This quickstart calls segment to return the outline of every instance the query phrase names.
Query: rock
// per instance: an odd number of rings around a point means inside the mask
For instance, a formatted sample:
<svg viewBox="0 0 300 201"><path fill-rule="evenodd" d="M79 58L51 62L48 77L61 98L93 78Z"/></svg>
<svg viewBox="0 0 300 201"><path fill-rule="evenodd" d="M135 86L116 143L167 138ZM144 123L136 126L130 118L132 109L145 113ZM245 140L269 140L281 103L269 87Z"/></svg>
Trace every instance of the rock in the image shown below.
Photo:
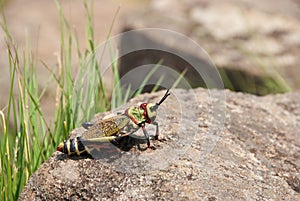
<svg viewBox="0 0 300 201"><path fill-rule="evenodd" d="M158 149L142 151L134 147L130 151L122 153L119 159L112 162L108 162L104 160L96 160L86 157L69 157L63 154L56 152L31 176L21 195L19 200L162 200L300 200L300 140L299 136L300 116L300 92L278 95L270 95L263 97L223 90L208 90L199 88L191 90L175 89L171 91L171 95L159 109L157 119L160 125L160 132L166 141L151 141ZM142 95L132 100L120 109L135 105L140 101L157 102L165 92L161 92ZM76 129L73 136L80 133L82 129ZM153 133L152 126L147 126L149 133ZM104 114L100 114L96 118L101 118Z"/></svg>
<svg viewBox="0 0 300 201"><path fill-rule="evenodd" d="M274 5L273 1L254 2L250 0L241 1L231 0L224 1L218 0L209 1L205 0L186 0L175 3L169 0L151 0L148 8L131 14L124 18L124 31L154 27L160 29L170 29L191 38L207 52L219 70L224 80L230 81L225 83L226 88L262 95L272 92L287 92L290 88L300 90L300 85L298 77L300 71L299 64L300 40L298 36L300 34L299 23L300 10L294 1L287 1ZM171 67L180 72L184 69L188 69L186 76L192 86L203 86L203 82L195 82L193 78L194 73L193 67L183 62L181 58L162 52L148 50L135 52L125 56L120 64L120 71L123 76L137 66L156 63L162 58L164 65ZM170 37L155 37L143 34L139 39L144 37L144 41L151 41L176 52L183 51L191 57L195 57L201 66L207 67L207 60L198 57L197 52L192 52L186 42L176 41L171 46L168 42ZM121 54L123 49L138 45L142 42L132 37L130 41L126 37L121 43ZM284 79L278 79L279 75Z"/></svg>

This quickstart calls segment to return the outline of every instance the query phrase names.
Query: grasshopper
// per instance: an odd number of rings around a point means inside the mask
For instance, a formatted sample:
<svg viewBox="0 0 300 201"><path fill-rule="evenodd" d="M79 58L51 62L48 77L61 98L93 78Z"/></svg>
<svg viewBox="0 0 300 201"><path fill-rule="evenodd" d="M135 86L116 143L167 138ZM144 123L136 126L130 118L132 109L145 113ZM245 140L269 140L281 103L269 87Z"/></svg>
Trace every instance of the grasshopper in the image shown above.
<svg viewBox="0 0 300 201"><path fill-rule="evenodd" d="M152 103L143 103L139 106L135 107L131 107L127 109L122 113L118 115L105 119L92 123L87 121L81 125L87 130L82 134L82 136L67 140L59 144L56 150L69 155L75 154L80 155L86 151L89 155L94 148L93 146L95 143L110 142L117 143L121 139L136 132L141 127L147 142L147 147L149 148L156 149L150 143L149 135L145 127L146 123L155 125L156 127L155 139L158 139L159 131L158 124L155 120L157 115L157 110L160 105L170 94L168 89L165 94L159 102L154 104Z"/></svg>

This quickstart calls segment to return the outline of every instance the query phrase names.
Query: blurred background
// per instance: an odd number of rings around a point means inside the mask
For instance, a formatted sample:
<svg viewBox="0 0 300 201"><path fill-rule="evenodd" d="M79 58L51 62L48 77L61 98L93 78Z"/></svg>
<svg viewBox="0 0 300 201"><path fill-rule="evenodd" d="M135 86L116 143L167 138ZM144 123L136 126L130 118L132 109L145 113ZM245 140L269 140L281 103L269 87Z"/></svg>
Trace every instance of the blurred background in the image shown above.
<svg viewBox="0 0 300 201"><path fill-rule="evenodd" d="M300 47L300 28L299 24L300 14L299 8L300 2L294 0L280 1L275 3L271 0L257 1L245 0L241 1L237 0L198 0L174 2L170 0L114 0L110 1L94 1L93 5L94 15L94 35L96 44L105 41L111 26L113 24L111 36L127 30L151 27L169 29L183 34L193 39L208 53L220 72L226 88L237 91L241 91L259 95L265 95L271 93L280 93L300 89L300 81L298 77L300 72L298 52ZM27 45L32 51L34 56L38 58L38 62L40 76L39 84L43 89L49 76L49 72L42 65L41 61L53 68L58 65L58 57L60 50L61 37L60 20L58 11L55 1L21 0L7 0L0 3L6 18L9 31L20 49L25 49ZM64 0L59 2L66 17L78 40L80 50L85 51L86 38L85 33L86 21L83 1ZM9 91L8 63L5 33L1 29L0 34L1 39L0 48L0 85L0 107L3 108L6 104L6 97ZM149 63L156 63L167 55L147 52L147 54L136 54L122 59L119 66L121 76L135 66L144 64L147 56ZM53 116L51 104L55 102L55 87L48 87L47 91L41 103L49 107L43 107L47 116ZM164 65L172 66L180 72L189 67L176 65L178 58L165 59ZM189 51L182 43L172 44L172 48L184 51L194 57L198 54ZM193 87L204 85L191 80ZM111 72L103 79L109 83ZM74 75L76 73L76 61L73 62ZM149 36L144 37L155 42L156 39ZM186 77L192 76L188 70ZM113 23L115 14L117 18Z"/></svg>
<svg viewBox="0 0 300 201"><path fill-rule="evenodd" d="M61 28L60 15L55 1L23 0L1 0L2 13L5 15L9 31L19 49L24 50L29 46L34 56L38 59L39 73L39 88L45 88L50 75L49 71L43 66L42 62L45 62L50 68L57 69L61 45ZM103 43L106 39L112 25L114 16L117 14L117 18L114 23L111 35L114 35L120 32L122 26L121 23L123 17L135 12L134 10L144 9L146 5L147 1L140 1L136 0L122 1L117 0L105 1L94 1L94 32L96 44ZM66 18L78 39L79 48L83 53L86 48L86 18L85 14L84 1L63 0L59 2ZM4 30L0 29L0 86L0 108L4 108L7 104L10 82L6 38ZM55 82L53 81L51 86L47 86L47 90L41 101L43 110L47 119L52 120L54 115L55 98L56 92ZM74 52L73 72L74 78L79 67L76 57L76 52ZM3 25L3 20L1 17L1 22ZM104 79L109 81L109 78Z"/></svg>

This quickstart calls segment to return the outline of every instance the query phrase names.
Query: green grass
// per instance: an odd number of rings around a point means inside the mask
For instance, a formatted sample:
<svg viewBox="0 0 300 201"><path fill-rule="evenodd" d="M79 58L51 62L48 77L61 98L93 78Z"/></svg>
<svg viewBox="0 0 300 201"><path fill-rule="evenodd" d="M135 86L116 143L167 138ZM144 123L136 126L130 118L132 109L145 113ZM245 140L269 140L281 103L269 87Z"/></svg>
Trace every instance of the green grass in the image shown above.
<svg viewBox="0 0 300 201"><path fill-rule="evenodd" d="M10 82L10 91L7 101L8 105L0 110L0 154L1 172L0 185L2 190L0 200L17 200L30 175L54 152L57 145L62 141L68 137L70 131L81 124L82 121L91 119L95 113L108 110L111 106L111 101L106 93L105 88L100 72L100 66L99 62L93 53L95 52L95 45L93 25L93 5L88 5L86 1L84 2L86 18L86 49L83 53L79 50L77 38L67 21L62 11L60 4L56 1L61 21L61 49L58 59L58 65L57 69L50 68L46 63L43 63L44 67L49 70L51 76L46 87L41 89L39 85L38 68L38 59L34 58L29 47L22 51L19 50L10 33L4 17L4 22L2 28L6 34L6 41L8 52L7 56ZM53 80L57 85L54 124L46 121L41 106L41 101ZM78 74L76 80L72 76L72 64L75 54L78 59L79 67ZM114 63L114 83L118 83L118 79L117 63ZM120 96L116 96L114 102L114 108L125 101L119 100Z"/></svg>
<svg viewBox="0 0 300 201"><path fill-rule="evenodd" d="M38 58L34 58L28 43L26 50L20 51L9 30L4 16L4 23L1 25L6 34L7 54L8 67L10 72L9 76L10 84L10 92L7 98L8 105L0 110L0 153L1 173L0 177L1 195L0 200L17 200L23 188L30 176L45 160L51 156L60 142L68 138L70 131L80 126L82 122L90 120L96 113L106 111L124 104L129 99L130 87L126 89L121 88L118 70L118 54L110 47L109 40L111 29L109 31L105 48L109 48L112 64L114 91L111 97L106 94L106 88L102 79L100 70L101 62L96 57L94 53L97 51L94 36L93 21L93 1L89 5L86 0L84 2L86 21L86 49L82 53L79 49L78 41L74 32L65 17L58 1L55 1L59 12L61 26L60 51L57 68L50 67L42 61L38 63ZM56 96L54 122L47 122L41 106L41 103L49 87L53 87L53 81L56 86ZM39 82L38 69L39 64L48 70L50 75L45 88L40 88ZM78 71L75 80L72 75L72 71L75 58L78 58ZM153 68L154 69L147 77L142 85L146 85L147 81L160 65L160 63ZM174 83L174 87L178 84L182 76ZM142 91L140 90L133 95L136 96ZM113 26L115 17L111 25Z"/></svg>

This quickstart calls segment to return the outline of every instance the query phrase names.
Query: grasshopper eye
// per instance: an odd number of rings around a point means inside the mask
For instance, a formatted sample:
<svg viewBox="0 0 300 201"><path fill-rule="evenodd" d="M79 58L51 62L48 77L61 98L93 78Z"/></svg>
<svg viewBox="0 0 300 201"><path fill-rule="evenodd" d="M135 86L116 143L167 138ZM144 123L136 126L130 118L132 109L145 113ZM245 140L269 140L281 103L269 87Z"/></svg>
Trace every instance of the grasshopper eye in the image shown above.
<svg viewBox="0 0 300 201"><path fill-rule="evenodd" d="M144 109L145 111L147 104L148 103L142 103L140 106L140 108Z"/></svg>

